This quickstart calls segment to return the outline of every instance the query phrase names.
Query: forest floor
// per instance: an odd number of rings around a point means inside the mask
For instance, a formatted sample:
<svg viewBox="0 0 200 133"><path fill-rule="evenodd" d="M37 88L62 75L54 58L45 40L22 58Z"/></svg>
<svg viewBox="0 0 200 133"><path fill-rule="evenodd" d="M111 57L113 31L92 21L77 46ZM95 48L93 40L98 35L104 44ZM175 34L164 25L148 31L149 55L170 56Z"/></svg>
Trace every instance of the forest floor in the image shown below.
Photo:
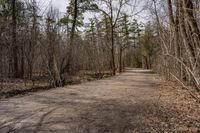
<svg viewBox="0 0 200 133"><path fill-rule="evenodd" d="M1 99L0 104L0 133L48 133L52 132L61 133L155 133L191 133L200 133L200 104L188 94L187 90L184 90L179 87L174 87L171 83L161 80L159 76L148 70L134 69L136 70L127 70L127 72L117 76L95 81L74 85L49 90L41 92L30 93L26 95L19 95L9 98Z"/></svg>

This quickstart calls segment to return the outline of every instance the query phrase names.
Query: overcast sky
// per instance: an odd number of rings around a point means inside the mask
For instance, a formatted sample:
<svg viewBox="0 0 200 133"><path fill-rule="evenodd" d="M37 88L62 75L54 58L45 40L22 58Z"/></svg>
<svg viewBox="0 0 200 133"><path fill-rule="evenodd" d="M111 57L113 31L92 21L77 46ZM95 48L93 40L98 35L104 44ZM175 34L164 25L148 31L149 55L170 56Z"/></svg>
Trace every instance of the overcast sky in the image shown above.
<svg viewBox="0 0 200 133"><path fill-rule="evenodd" d="M66 11L67 2L68 4L69 0L35 0L38 2L39 6L43 8L44 9L50 5L50 4L54 6L53 7L57 8L58 9L60 10L58 11L65 13L63 12L67 12Z"/></svg>
<svg viewBox="0 0 200 133"><path fill-rule="evenodd" d="M66 7L68 2L66 2L70 0L52 0L52 4L62 12L66 12Z"/></svg>

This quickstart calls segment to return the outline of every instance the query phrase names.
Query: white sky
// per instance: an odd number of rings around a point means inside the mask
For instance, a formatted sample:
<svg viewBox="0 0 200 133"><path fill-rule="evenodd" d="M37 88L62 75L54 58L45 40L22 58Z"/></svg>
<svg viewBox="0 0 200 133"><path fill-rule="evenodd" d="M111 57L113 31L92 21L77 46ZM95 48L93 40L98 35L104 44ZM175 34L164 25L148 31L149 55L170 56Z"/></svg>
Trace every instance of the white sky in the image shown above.
<svg viewBox="0 0 200 133"><path fill-rule="evenodd" d="M66 7L69 0L52 0L52 2L53 6L54 6L60 10L62 12L66 12Z"/></svg>
<svg viewBox="0 0 200 133"><path fill-rule="evenodd" d="M69 0L36 0L40 7L42 7L42 9L46 9L49 5L54 5L52 6L60 10L60 12L64 12L62 13L66 12L66 10L67 4Z"/></svg>

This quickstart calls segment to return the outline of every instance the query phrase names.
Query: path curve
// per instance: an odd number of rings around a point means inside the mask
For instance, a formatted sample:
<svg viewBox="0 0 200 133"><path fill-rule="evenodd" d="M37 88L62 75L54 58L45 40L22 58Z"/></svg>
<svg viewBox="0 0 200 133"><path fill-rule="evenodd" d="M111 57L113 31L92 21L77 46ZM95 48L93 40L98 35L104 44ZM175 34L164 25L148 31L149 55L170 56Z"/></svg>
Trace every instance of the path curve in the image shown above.
<svg viewBox="0 0 200 133"><path fill-rule="evenodd" d="M121 75L101 80L79 84L42 92L35 93L30 95L14 97L0 101L0 132L2 133L6 132L29 133L48 133L52 132L61 133L123 133L144 132L148 132L152 128L148 123L146 114L150 114L153 113L150 108L154 107L159 96L156 92L156 87L159 83L154 80L154 75L150 70L129 70Z"/></svg>

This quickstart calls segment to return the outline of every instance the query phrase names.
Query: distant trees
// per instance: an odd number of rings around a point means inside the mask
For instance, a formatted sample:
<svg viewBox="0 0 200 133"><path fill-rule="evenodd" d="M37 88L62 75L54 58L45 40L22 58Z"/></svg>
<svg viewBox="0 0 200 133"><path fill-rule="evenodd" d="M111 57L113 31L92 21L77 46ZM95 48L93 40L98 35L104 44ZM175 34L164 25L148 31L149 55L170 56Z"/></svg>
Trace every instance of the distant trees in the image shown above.
<svg viewBox="0 0 200 133"><path fill-rule="evenodd" d="M26 44L25 45L24 54L27 64L28 76L31 80L32 77L34 64L37 57L36 52L38 46L39 40L40 31L39 30L40 26L39 28L40 23L39 22L40 16L38 14L38 8L37 4L35 0L34 0L29 3L27 3L28 9L28 14L27 14L29 17L28 23L30 24L26 25L31 28L26 32L30 35L26 38L28 43Z"/></svg>
<svg viewBox="0 0 200 133"><path fill-rule="evenodd" d="M154 62L153 57L154 53L155 54L157 46L156 46L157 44L155 40L153 39L155 39L152 26L149 22L145 28L144 33L145 34L141 35L140 40L140 46L141 50L142 62L143 68L148 69L152 69L152 66Z"/></svg>
<svg viewBox="0 0 200 133"><path fill-rule="evenodd" d="M24 7L23 8L22 2L14 0L4 1L6 0L1 0L0 3L1 8L0 13L1 28L0 32L1 36L1 48L2 50L7 52L7 56L6 56L4 61L8 63L6 67L7 70L6 71L8 70L7 76L17 78L20 76L19 59L19 52L20 48L18 43L17 34L17 30L19 29L18 24L20 21L21 20L16 17L19 16L20 16L22 12Z"/></svg>
<svg viewBox="0 0 200 133"><path fill-rule="evenodd" d="M109 72L113 75L115 75L118 69L121 73L124 69L124 68L133 62L133 53L134 45L139 45L138 41L139 37L138 30L138 23L127 14L123 13L123 7L128 4L129 0L110 1L104 0L100 1L108 8L105 9L99 5L99 1L77 0L71 0L68 5L65 16L61 16L59 12L51 7L47 8L46 12L42 13L36 0L27 1L13 0L0 0L0 67L0 78L14 78L34 80L40 78L44 78L50 82L53 86L63 86L67 80L82 71L91 72L102 75ZM85 12L95 13L97 17L91 17L90 22L86 23L83 21Z"/></svg>
<svg viewBox="0 0 200 133"><path fill-rule="evenodd" d="M121 18L121 12L123 7L127 4L128 4L129 0L119 0L118 3L114 3L117 1L111 0L101 0L102 4L105 5L107 10L101 9L99 8L100 11L103 12L104 15L108 18L111 31L111 52L112 73L114 75L116 74L116 70L115 55L115 30L117 23L119 19L120 16Z"/></svg>
<svg viewBox="0 0 200 133"><path fill-rule="evenodd" d="M126 56L130 56L131 53L127 54L128 49L131 50L136 50L139 46L140 45L139 43L141 31L141 25L138 23L136 19L131 20L129 16L125 13L124 13L118 23L119 26L118 27L117 34L118 32L117 38L118 36L119 53L119 71L120 73L124 71L125 67L125 60ZM136 55L135 51L132 51L132 57L135 53ZM132 59L128 61L134 62L134 59ZM131 67L135 67L137 66L133 66ZM136 58L136 57L137 56L133 57ZM120 40L122 41L119 41Z"/></svg>
<svg viewBox="0 0 200 133"><path fill-rule="evenodd" d="M67 17L66 17L60 20L62 21L60 22L64 22L62 20L64 20L65 19L67 23L71 23L72 26L71 27L70 33L69 48L68 52L66 56L67 59L63 68L62 72L65 72L70 73L72 70L72 57L74 49L74 44L75 34L77 33L76 30L78 26L82 26L83 24L83 14L88 11L94 11L97 7L92 1L84 0L83 1L77 0L71 0L68 7L67 8Z"/></svg>

